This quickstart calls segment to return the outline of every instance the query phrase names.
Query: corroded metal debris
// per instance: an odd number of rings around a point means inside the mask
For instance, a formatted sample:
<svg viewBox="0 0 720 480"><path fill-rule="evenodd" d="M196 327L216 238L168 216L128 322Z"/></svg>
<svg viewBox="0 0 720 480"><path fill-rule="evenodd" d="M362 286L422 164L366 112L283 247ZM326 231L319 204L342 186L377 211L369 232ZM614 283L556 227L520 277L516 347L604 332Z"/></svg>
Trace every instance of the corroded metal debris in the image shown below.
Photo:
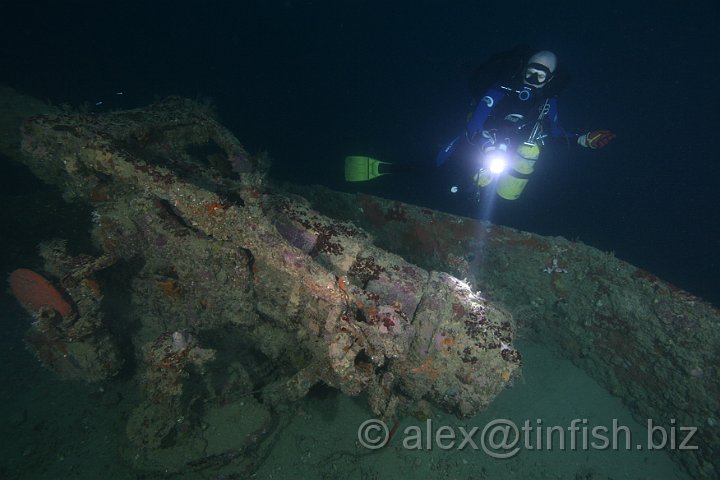
<svg viewBox="0 0 720 480"><path fill-rule="evenodd" d="M266 186L267 158L249 155L235 138L196 103L173 97L144 109L104 114L47 115L30 118L23 127L24 162L42 179L60 186L69 200L89 203L94 208L91 234L97 249L92 256L70 257L62 241L49 242L44 251L46 276L73 309L43 308L44 328L54 328L42 346L29 342L39 356L59 355L68 362L43 362L59 374L94 381L113 376L123 364L130 365L142 392L141 401L131 416L127 429L131 442L143 450L146 467L175 471L187 466L215 465L218 459L242 463L242 451L259 450L248 445L229 453L217 444L211 453L198 439L207 431L222 428L221 414L243 404L251 416L241 416L236 430L257 443L273 436L266 421L272 410L303 396L320 382L354 396L366 392L372 411L389 419L428 400L463 417L484 409L519 373L521 358L513 343L515 324L510 314L477 293L465 281L444 272L444 267L425 269L373 243L372 236L354 224L322 215L302 198ZM125 308L110 307L100 300L110 294ZM76 345L82 345L82 354L73 352Z"/></svg>

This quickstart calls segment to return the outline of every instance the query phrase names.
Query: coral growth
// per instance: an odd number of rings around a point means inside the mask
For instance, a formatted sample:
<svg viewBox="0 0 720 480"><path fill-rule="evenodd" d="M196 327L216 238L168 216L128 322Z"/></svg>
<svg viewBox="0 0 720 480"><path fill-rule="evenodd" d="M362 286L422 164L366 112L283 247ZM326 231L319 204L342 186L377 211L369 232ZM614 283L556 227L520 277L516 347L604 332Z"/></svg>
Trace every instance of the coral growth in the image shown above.
<svg viewBox="0 0 720 480"><path fill-rule="evenodd" d="M165 332L144 348L144 356L147 367L144 373L144 380L143 402L133 411L127 427L128 436L136 445L149 448L168 447L173 441L173 434L185 417L189 415L188 406L182 398L186 388L203 373L206 363L215 359L215 350L201 348L193 336L186 332L174 331L176 332ZM197 375L191 375L191 366Z"/></svg>

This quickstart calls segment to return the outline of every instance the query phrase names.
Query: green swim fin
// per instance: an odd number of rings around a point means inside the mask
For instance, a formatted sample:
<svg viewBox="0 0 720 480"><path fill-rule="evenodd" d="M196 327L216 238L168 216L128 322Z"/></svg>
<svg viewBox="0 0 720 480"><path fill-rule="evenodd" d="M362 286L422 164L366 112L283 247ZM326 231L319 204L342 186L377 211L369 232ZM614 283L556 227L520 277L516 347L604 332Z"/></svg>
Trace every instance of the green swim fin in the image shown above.
<svg viewBox="0 0 720 480"><path fill-rule="evenodd" d="M380 165L390 165L391 163L387 162L383 162L373 158L365 156L349 156L345 158L345 180L351 182L367 181L389 173L389 172L380 173Z"/></svg>

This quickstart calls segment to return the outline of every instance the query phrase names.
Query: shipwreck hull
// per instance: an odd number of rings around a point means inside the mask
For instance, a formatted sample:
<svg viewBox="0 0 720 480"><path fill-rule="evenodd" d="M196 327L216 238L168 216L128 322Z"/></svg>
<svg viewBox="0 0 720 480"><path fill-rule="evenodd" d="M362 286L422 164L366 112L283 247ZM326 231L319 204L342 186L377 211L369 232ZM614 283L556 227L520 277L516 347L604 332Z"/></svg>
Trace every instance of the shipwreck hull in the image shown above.
<svg viewBox="0 0 720 480"><path fill-rule="evenodd" d="M523 333L541 341L572 361L624 401L642 424L652 418L654 425L698 427L692 440L698 449L669 451L696 478L716 478L720 453L720 316L717 308L609 254L586 245L559 237L547 237L362 194L350 195L324 189L290 186L293 190L309 199L312 206L329 215L353 222L373 235L376 245L393 252L426 269L443 269L479 287L485 296L509 309Z"/></svg>

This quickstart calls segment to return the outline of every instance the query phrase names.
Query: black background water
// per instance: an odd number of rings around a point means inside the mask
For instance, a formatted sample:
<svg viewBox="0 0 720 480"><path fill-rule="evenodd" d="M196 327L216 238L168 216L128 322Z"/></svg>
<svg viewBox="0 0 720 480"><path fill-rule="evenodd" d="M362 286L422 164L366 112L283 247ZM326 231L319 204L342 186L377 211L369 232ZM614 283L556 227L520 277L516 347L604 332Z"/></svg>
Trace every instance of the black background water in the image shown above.
<svg viewBox="0 0 720 480"><path fill-rule="evenodd" d="M1 13L0 82L53 103L87 104L96 111L140 106L171 93L214 100L223 121L251 151L267 150L274 159L274 177L351 191L359 190L468 215L478 215L478 207L454 196L432 176L391 175L371 184L347 185L342 180L342 158L348 154L368 154L389 161L430 162L440 147L462 129L468 103L467 78L474 67L492 54L522 42L556 52L572 73L573 82L560 98L560 120L569 129L609 128L618 133L618 140L604 151L568 151L543 160L522 198L514 203L496 203L491 221L539 233L577 239L616 255L710 301L720 305L720 233L717 188L720 177L718 146L720 95L718 59L720 6L717 2L560 2L294 1L19 2L4 2Z"/></svg>

